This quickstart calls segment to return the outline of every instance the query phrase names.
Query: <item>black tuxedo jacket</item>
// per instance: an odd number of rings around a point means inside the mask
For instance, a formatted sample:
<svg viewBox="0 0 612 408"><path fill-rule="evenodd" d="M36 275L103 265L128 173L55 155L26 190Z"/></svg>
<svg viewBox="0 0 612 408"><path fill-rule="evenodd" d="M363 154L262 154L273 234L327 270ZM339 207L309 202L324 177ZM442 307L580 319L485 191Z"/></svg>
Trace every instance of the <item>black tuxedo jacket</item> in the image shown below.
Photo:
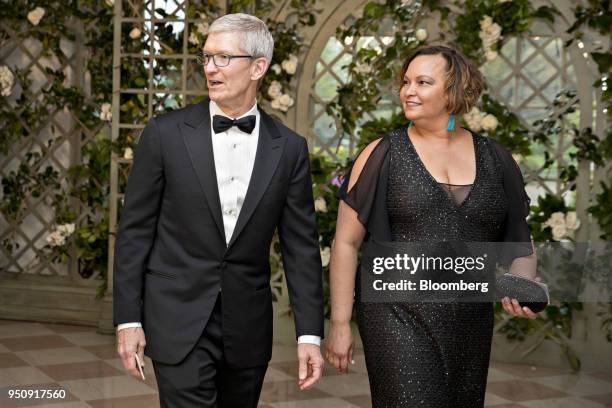
<svg viewBox="0 0 612 408"><path fill-rule="evenodd" d="M252 177L231 240L226 246L212 147L209 104L207 100L151 119L141 134L128 182L116 240L113 278L114 324L142 321L147 341L145 353L154 360L169 364L177 363L185 357L201 336L217 297L221 295L224 351L228 363L239 368L266 364L270 360L272 347L272 301L269 258L270 246L274 231L278 228L287 283L298 336L306 334L323 336L322 272L314 210L307 144L304 139L260 110L260 131Z"/></svg>

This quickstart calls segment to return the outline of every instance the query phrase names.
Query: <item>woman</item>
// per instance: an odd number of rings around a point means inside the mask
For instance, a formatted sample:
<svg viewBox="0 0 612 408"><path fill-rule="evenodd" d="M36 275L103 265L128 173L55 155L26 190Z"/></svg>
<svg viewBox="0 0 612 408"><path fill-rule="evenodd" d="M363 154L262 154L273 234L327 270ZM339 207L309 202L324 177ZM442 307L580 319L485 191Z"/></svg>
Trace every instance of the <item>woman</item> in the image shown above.
<svg viewBox="0 0 612 408"><path fill-rule="evenodd" d="M339 192L340 202L335 238L332 249L330 277L332 306L330 330L326 344L326 358L340 371L345 373L352 358L353 342L350 325L356 277L358 251L364 240L414 242L467 241L495 242L502 241L523 243L511 256L514 260L510 271L532 279L535 275L535 258L525 217L529 210L529 200L524 190L522 176L510 153L495 142L456 125L455 116L469 111L476 103L483 85L483 79L476 66L457 51L443 46L428 46L417 50L406 60L401 71L400 101L409 125L396 130L369 144L359 155ZM374 407L483 407L493 327L493 303L375 302L357 302L358 325L364 349ZM512 315L533 318L537 315L527 308L521 308L516 300L502 299L503 308Z"/></svg>

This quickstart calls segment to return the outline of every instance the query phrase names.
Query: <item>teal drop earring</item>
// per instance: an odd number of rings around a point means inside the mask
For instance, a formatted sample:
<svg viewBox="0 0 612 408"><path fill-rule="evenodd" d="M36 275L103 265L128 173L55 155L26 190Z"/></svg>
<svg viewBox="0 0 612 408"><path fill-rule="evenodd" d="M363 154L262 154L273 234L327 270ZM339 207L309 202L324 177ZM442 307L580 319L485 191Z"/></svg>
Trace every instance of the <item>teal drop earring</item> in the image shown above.
<svg viewBox="0 0 612 408"><path fill-rule="evenodd" d="M452 132L454 130L455 126L455 114L453 113L452 112L448 120L447 126L447 130L448 132Z"/></svg>

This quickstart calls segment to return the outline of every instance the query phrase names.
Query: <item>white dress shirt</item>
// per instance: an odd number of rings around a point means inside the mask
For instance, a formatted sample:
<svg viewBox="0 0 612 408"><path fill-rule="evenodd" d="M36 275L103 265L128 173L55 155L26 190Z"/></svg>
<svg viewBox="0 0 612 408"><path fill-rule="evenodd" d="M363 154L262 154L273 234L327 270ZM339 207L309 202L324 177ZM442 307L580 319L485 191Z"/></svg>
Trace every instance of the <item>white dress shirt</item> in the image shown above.
<svg viewBox="0 0 612 408"><path fill-rule="evenodd" d="M258 143L260 122L260 116L256 104L247 112L236 119L255 114L256 120L255 128L251 134L243 132L235 126L223 132L215 134L212 125L214 115L227 116L218 106L215 102L211 101L210 106L212 143L217 181L223 221L226 243L229 244L233 232L246 195L252 172Z"/></svg>
<svg viewBox="0 0 612 408"><path fill-rule="evenodd" d="M260 126L260 116L256 102L251 109L239 117L231 119L237 119L250 115L256 115L256 126L251 134L243 132L235 126L223 132L215 134L212 127L214 115L227 116L214 101L210 101L210 120L212 143L216 175L222 214L226 244L229 244L248 189L256 155ZM320 336L308 335L298 336L298 344L305 343L320 345ZM117 330L132 327L142 327L140 322L119 324Z"/></svg>

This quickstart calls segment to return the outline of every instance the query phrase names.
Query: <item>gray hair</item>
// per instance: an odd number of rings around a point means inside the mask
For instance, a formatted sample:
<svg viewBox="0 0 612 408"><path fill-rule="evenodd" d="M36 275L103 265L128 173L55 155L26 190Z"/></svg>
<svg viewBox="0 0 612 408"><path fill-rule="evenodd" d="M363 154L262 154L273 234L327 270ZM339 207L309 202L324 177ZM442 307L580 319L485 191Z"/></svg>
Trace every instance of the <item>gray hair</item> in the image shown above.
<svg viewBox="0 0 612 408"><path fill-rule="evenodd" d="M243 51L256 58L265 57L270 65L272 60L274 44L273 38L264 22L258 18L249 14L239 13L234 14L228 14L217 19L209 27L208 33L223 32L240 32L242 36L241 46Z"/></svg>

